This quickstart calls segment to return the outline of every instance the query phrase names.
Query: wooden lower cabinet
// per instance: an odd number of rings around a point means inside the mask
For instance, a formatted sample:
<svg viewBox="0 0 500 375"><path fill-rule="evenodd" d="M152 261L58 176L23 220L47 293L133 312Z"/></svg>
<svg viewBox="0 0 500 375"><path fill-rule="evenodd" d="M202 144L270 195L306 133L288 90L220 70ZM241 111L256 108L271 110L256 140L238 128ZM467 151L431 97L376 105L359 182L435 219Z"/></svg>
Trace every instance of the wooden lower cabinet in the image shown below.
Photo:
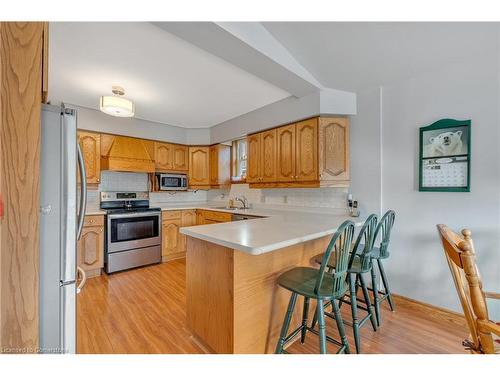
<svg viewBox="0 0 500 375"><path fill-rule="evenodd" d="M218 223L228 222L232 221L232 214L224 212L215 211L209 210L197 210L197 222L196 220L197 225L213 224Z"/></svg>
<svg viewBox="0 0 500 375"><path fill-rule="evenodd" d="M196 225L197 222L196 217L196 210L184 210L164 211L162 214L162 262L184 257L186 252L186 236L181 234L179 231L180 227Z"/></svg>
<svg viewBox="0 0 500 375"><path fill-rule="evenodd" d="M77 260L78 266L82 268L86 273L87 277L99 276L104 265L104 215L89 215L85 217L83 229L77 248Z"/></svg>

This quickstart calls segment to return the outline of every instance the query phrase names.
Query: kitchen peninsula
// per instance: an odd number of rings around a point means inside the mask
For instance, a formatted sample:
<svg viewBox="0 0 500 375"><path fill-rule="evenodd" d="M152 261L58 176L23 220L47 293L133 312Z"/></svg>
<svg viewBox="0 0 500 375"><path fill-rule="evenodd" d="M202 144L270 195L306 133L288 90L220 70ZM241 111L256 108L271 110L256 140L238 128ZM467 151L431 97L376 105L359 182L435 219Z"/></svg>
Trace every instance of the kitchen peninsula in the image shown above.
<svg viewBox="0 0 500 375"><path fill-rule="evenodd" d="M275 210L255 210L249 209L238 212L261 217L257 219L183 228L179 231L187 236L186 274L187 324L195 339L210 351L217 353L247 353L260 354L273 352L278 338L290 294L276 284L277 277L286 270L299 266L312 266L311 257L324 252L332 235L344 220L352 219L358 224L363 220L340 214L322 214ZM297 306L292 324L298 324L302 308ZM316 307L312 303L311 310Z"/></svg>

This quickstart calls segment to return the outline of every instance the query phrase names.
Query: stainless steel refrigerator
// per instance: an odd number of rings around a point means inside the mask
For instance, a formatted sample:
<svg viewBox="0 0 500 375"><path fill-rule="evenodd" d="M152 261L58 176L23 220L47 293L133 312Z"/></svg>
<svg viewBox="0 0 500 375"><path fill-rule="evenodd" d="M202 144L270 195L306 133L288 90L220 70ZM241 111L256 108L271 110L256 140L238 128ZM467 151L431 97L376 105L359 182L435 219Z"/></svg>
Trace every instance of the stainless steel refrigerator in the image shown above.
<svg viewBox="0 0 500 375"><path fill-rule="evenodd" d="M62 106L42 105L41 128L40 225L40 351L46 353L76 353L76 293L86 280L83 272L81 286L76 286L77 274L77 253L76 248L83 224L86 201L85 169L81 152L77 140L77 120L76 111ZM80 194L77 193L80 185Z"/></svg>

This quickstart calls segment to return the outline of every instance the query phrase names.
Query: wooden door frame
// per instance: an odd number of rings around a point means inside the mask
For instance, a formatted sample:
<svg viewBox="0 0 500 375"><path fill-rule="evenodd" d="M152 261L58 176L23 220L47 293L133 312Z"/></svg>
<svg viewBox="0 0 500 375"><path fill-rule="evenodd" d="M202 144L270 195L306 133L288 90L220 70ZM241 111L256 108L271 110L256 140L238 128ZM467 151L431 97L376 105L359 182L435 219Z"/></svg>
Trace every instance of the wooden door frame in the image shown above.
<svg viewBox="0 0 500 375"><path fill-rule="evenodd" d="M6 352L35 353L39 345L39 236L40 144L40 124L42 93L42 83L43 37L46 24L42 22L0 22L0 191L4 206L4 214L0 221L0 351Z"/></svg>

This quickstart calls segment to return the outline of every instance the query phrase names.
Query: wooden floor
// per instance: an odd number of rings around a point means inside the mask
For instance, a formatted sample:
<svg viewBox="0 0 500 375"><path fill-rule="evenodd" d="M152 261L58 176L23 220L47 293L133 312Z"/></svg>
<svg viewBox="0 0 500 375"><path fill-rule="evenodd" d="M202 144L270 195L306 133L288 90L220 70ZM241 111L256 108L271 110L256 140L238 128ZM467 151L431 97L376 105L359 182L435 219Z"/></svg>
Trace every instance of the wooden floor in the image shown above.
<svg viewBox="0 0 500 375"><path fill-rule="evenodd" d="M170 262L119 273L109 276L105 275L90 279L78 297L77 322L77 353L204 353L191 336L185 325L185 260L177 260ZM396 312L391 312L384 303L382 314L382 325L378 332L373 332L369 322L361 329L363 353L464 353L460 342L467 336L464 320L456 315L400 298L396 298ZM293 343L287 350L292 353L318 353L318 338L309 332L306 341L303 345L298 342ZM335 337L336 329L331 319L327 319L327 334ZM346 305L341 308L344 319L350 318L350 307ZM354 351L351 327L346 327L349 341ZM328 352L335 352L337 348L332 344L328 344Z"/></svg>

